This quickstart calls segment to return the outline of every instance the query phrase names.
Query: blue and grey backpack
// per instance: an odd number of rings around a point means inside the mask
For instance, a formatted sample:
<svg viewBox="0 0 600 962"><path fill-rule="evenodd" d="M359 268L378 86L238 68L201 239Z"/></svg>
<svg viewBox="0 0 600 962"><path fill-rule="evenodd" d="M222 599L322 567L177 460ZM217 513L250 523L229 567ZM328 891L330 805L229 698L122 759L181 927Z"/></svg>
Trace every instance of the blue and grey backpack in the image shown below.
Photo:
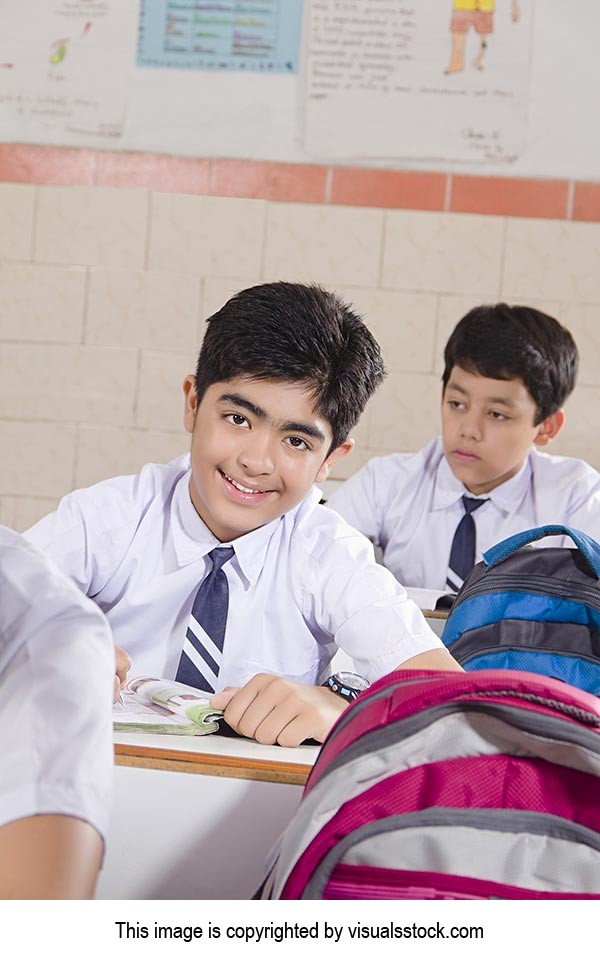
<svg viewBox="0 0 600 962"><path fill-rule="evenodd" d="M459 592L448 617L442 639L455 659L467 670L510 669L533 672L556 678L593 694L600 695L600 546L582 531L560 525L547 525L519 533L501 542L484 553L482 562L474 566ZM553 535L565 535L571 538L577 548L560 547L531 550L528 546L534 541Z"/></svg>

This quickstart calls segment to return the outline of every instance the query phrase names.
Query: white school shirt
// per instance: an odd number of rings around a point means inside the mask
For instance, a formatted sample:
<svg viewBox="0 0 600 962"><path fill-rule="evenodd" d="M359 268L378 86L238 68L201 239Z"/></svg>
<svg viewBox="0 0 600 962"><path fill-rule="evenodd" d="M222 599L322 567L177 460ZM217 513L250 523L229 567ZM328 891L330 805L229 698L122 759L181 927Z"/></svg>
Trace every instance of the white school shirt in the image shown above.
<svg viewBox="0 0 600 962"><path fill-rule="evenodd" d="M0 825L37 814L57 814L73 816L89 822L106 839L111 799L113 762L112 705L114 671L114 649L106 619L35 547L7 528L0 528Z"/></svg>
<svg viewBox="0 0 600 962"><path fill-rule="evenodd" d="M442 646L404 590L384 567L375 563L372 545L334 512L318 504L320 493L315 487L295 509L232 542L236 552L223 568L230 592L219 687L244 684L257 673L267 672L312 685L322 681L337 645L354 659L357 671L374 681L416 654ZM106 613L116 644L128 652L132 660L131 674L175 678L195 593L212 566L207 554L219 543L198 515L191 503L189 455L185 455L166 465L147 464L137 476L115 478L64 497L57 511L31 528L27 535Z"/></svg>
<svg viewBox="0 0 600 962"><path fill-rule="evenodd" d="M444 589L453 535L464 513L462 495L473 496L454 475L443 453L441 438L436 438L417 454L395 454L372 459L353 477L338 488L327 502L330 506L383 550L383 562L403 584L413 587ZM515 476L480 498L487 501L472 514L476 530L476 562L481 560L482 553L500 541L521 531L547 524L564 524L580 529L600 542L600 475L582 460L564 457L550 456L533 448L521 469ZM547 538L535 544L541 547L573 544L568 538Z"/></svg>

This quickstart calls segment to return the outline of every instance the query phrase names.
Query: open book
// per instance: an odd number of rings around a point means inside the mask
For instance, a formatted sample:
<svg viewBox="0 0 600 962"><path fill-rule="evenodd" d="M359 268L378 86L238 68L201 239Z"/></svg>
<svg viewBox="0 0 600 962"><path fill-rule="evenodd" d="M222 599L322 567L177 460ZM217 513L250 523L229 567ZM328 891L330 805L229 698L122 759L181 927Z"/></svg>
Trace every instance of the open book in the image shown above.
<svg viewBox="0 0 600 962"><path fill-rule="evenodd" d="M199 735L209 734L219 730L219 720L224 713L220 710L212 709L209 705L210 694L175 681L139 677L129 681L126 688L122 690L120 701L113 706L113 726L115 731Z"/></svg>

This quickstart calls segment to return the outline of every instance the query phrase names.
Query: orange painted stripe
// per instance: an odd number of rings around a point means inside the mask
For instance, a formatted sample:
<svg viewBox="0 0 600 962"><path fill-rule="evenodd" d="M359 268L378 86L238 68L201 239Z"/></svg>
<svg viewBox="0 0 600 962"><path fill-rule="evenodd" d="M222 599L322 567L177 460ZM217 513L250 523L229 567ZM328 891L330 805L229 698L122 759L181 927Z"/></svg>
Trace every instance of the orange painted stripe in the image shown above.
<svg viewBox="0 0 600 962"><path fill-rule="evenodd" d="M568 189L568 182L555 180L464 176L454 174L451 185L450 210L454 212L475 213L506 216L561 219L567 217Z"/></svg>
<svg viewBox="0 0 600 962"><path fill-rule="evenodd" d="M50 185L70 185L85 186L94 184L96 152L92 150L32 145L4 144L0 146L0 181L5 182Z"/></svg>
<svg viewBox="0 0 600 962"><path fill-rule="evenodd" d="M140 188L170 193L195 194L208 194L210 187L210 160L146 153L124 152L98 152L97 185L124 188Z"/></svg>
<svg viewBox="0 0 600 962"><path fill-rule="evenodd" d="M600 221L600 183L581 182L574 184L573 207L572 216L574 220L585 221L592 221L596 222Z"/></svg>
<svg viewBox="0 0 600 962"><path fill-rule="evenodd" d="M285 201L424 210L443 210L448 178L446 174L377 170L362 168L332 168L330 198L326 196L328 168L319 165L228 159L191 158L140 152L96 151L87 149L21 144L0 144L0 182L53 185L102 186L145 189L186 194L213 194L218 196L253 197L276 201ZM560 180L452 175L449 210L456 212L563 219L568 216L569 182ZM600 182L574 183L572 218L576 220L600 222Z"/></svg>
<svg viewBox="0 0 600 962"><path fill-rule="evenodd" d="M444 198L447 178L445 174L409 172L379 171L368 169L344 168L334 168L333 173L330 203L344 205L442 211L444 206Z"/></svg>
<svg viewBox="0 0 600 962"><path fill-rule="evenodd" d="M266 199L276 201L324 203L328 170L323 166L228 159L220 159L213 162L213 184L212 193L216 195Z"/></svg>

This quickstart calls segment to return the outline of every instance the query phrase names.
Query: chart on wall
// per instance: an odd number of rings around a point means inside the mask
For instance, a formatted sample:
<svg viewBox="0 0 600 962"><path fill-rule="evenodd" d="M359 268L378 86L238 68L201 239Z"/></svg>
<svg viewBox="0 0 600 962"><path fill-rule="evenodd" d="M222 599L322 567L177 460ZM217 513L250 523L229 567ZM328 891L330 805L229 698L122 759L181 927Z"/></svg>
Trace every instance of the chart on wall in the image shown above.
<svg viewBox="0 0 600 962"><path fill-rule="evenodd" d="M0 122L4 139L12 138L25 141L68 140L87 135L113 142L121 136L126 118L129 78L135 45L135 4L121 0L51 0L41 3L37 0L0 0Z"/></svg>
<svg viewBox="0 0 600 962"><path fill-rule="evenodd" d="M197 0L140 0L137 66L206 70L229 70L297 73L302 17L302 0L242 0L214 3Z"/></svg>
<svg viewBox="0 0 600 962"><path fill-rule="evenodd" d="M510 163L520 155L526 145L533 11L533 0L417 0L407 3L378 0L311 0L308 19L306 71L304 81L305 122L304 148L313 155L332 158L417 158Z"/></svg>

